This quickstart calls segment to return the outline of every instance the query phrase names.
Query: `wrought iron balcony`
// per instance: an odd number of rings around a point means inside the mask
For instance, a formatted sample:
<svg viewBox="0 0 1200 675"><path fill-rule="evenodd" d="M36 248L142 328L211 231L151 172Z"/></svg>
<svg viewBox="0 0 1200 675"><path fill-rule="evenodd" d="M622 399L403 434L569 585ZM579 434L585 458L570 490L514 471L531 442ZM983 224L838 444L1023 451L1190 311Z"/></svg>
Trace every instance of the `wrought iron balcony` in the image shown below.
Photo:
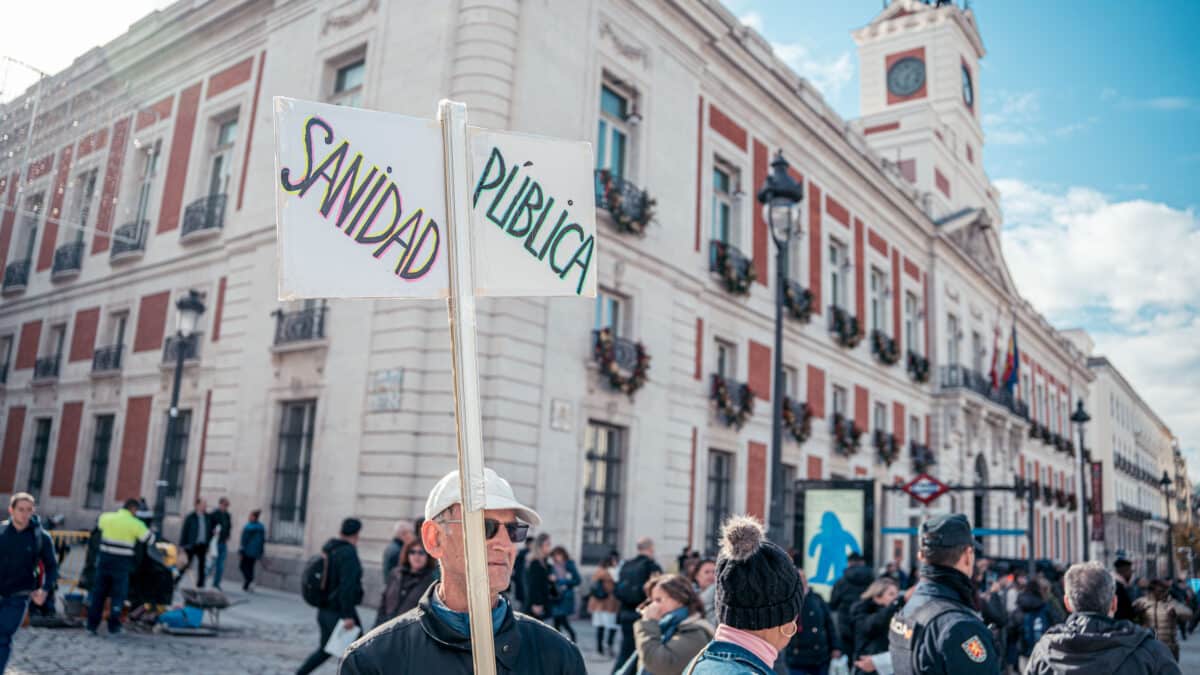
<svg viewBox="0 0 1200 675"><path fill-rule="evenodd" d="M274 344L278 346L308 341L321 340L325 338L325 315L328 307L323 304L316 307L311 307L289 312L278 310L271 312L276 321Z"/></svg>
<svg viewBox="0 0 1200 675"><path fill-rule="evenodd" d="M223 226L227 196L223 194L215 194L203 197L191 203L185 208L181 233L181 239L185 240L201 234L219 232Z"/></svg>
<svg viewBox="0 0 1200 675"><path fill-rule="evenodd" d="M1118 501L1118 514L1123 517L1131 520L1140 521L1148 521L1154 518L1150 511L1133 506L1123 501Z"/></svg>
<svg viewBox="0 0 1200 675"><path fill-rule="evenodd" d="M790 432L794 440L803 444L811 435L811 423L813 416L811 407L807 402L795 401L785 395L783 404L782 417L784 428Z"/></svg>
<svg viewBox="0 0 1200 675"><path fill-rule="evenodd" d="M122 364L123 345L118 344L112 346L99 348L94 351L92 372L97 373L120 371Z"/></svg>
<svg viewBox="0 0 1200 675"><path fill-rule="evenodd" d="M788 279L784 291L784 307L787 311L787 316L805 323L810 320L814 303L814 297L812 292L794 280Z"/></svg>
<svg viewBox="0 0 1200 675"><path fill-rule="evenodd" d="M888 433L877 428L874 433L873 444L878 454L879 460L889 466L900 458L900 448L897 442L894 434Z"/></svg>
<svg viewBox="0 0 1200 675"><path fill-rule="evenodd" d="M925 383L929 381L930 377L930 363L929 359L913 351L909 351L907 355L907 371L914 380L919 383Z"/></svg>
<svg viewBox="0 0 1200 675"><path fill-rule="evenodd" d="M85 241L78 241L61 245L55 250L52 267L51 276L54 279L77 275L81 270L85 247Z"/></svg>
<svg viewBox="0 0 1200 675"><path fill-rule="evenodd" d="M898 363L900 357L897 342L894 338L879 330L873 330L871 336L871 348L872 352L881 363L889 366Z"/></svg>
<svg viewBox="0 0 1200 675"><path fill-rule="evenodd" d="M44 380L57 379L59 375L61 356L57 355L54 356L42 357L35 359L33 379L38 380Z"/></svg>
<svg viewBox="0 0 1200 675"><path fill-rule="evenodd" d="M27 259L26 260L16 261L6 265L3 283L3 292L6 293L23 291L27 286L31 265L31 261Z"/></svg>
<svg viewBox="0 0 1200 675"><path fill-rule="evenodd" d="M174 365L177 360L179 351L182 350L184 362L199 360L200 334L194 334L184 339L177 335L168 337L164 343L163 356L163 365Z"/></svg>
<svg viewBox="0 0 1200 675"><path fill-rule="evenodd" d="M862 430L855 424L854 420L847 418L842 413L835 413L831 421L831 432L834 438L835 450L843 456L849 456L854 454L858 451L862 434Z"/></svg>
<svg viewBox="0 0 1200 675"><path fill-rule="evenodd" d="M600 352L608 348L605 346L611 344L611 356L610 361L623 371L633 371L638 365L638 345L634 341L621 337L612 337L607 333L607 329L592 331L593 343L593 356L598 361L604 357Z"/></svg>
<svg viewBox="0 0 1200 675"><path fill-rule="evenodd" d="M830 305L829 310L829 329L839 344L852 349L858 345L864 336L863 330L859 319L851 314L846 310L836 305Z"/></svg>
<svg viewBox="0 0 1200 675"><path fill-rule="evenodd" d="M144 253L146 242L146 233L148 229L148 221L144 220L124 224L114 230L110 254L110 260L114 262L124 259L139 256Z"/></svg>
<svg viewBox="0 0 1200 675"><path fill-rule="evenodd" d="M648 193L630 181L612 174L608 169L595 171L596 206L608 211L621 231L639 235L644 234L645 228L653 219L656 202Z"/></svg>
<svg viewBox="0 0 1200 675"><path fill-rule="evenodd" d="M752 283L758 278L751 259L747 257L737 248L725 242L718 240L710 240L710 272L717 274L728 292L739 294L749 294Z"/></svg>
<svg viewBox="0 0 1200 675"><path fill-rule="evenodd" d="M930 467L936 463L936 459L933 452L929 446L910 441L910 451L913 468L916 473L926 473Z"/></svg>
<svg viewBox="0 0 1200 675"><path fill-rule="evenodd" d="M993 389L988 378L977 372L962 366L941 366L940 371L940 378L941 388L945 390L954 389L967 389L997 404L1007 408L1014 414L1023 419L1028 419L1029 411L1028 404L1015 398L1011 391L1005 388Z"/></svg>
<svg viewBox="0 0 1200 675"><path fill-rule="evenodd" d="M754 394L747 384L737 382L714 373L711 377L711 389L710 398L715 402L718 415L725 424L739 429L753 413L754 403Z"/></svg>
<svg viewBox="0 0 1200 675"><path fill-rule="evenodd" d="M592 353L593 360L598 364L601 377L606 379L612 388L631 397L646 383L650 359L642 343L619 337L613 337L610 328L593 330Z"/></svg>

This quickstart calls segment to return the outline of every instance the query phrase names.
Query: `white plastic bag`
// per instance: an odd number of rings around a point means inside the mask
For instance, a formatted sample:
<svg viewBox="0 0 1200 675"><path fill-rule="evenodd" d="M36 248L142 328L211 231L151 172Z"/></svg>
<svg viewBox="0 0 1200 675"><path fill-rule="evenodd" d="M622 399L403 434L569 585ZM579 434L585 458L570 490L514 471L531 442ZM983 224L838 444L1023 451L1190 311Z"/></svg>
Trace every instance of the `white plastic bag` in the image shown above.
<svg viewBox="0 0 1200 675"><path fill-rule="evenodd" d="M850 671L849 666L848 657L844 654L831 661L828 673L828 675L849 675Z"/></svg>
<svg viewBox="0 0 1200 675"><path fill-rule="evenodd" d="M361 627L357 625L347 629L343 620L339 620L324 647L324 651L334 657L340 658L347 649L361 633Z"/></svg>

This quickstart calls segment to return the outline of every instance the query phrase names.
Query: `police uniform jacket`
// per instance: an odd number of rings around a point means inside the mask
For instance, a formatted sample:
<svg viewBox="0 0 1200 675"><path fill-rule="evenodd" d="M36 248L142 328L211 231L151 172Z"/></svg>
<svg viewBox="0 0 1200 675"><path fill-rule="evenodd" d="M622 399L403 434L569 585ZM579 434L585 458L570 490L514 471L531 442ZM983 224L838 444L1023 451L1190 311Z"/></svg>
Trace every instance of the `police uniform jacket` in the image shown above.
<svg viewBox="0 0 1200 675"><path fill-rule="evenodd" d="M1001 659L988 629L973 608L973 589L968 577L955 569L934 565L925 565L921 571L921 579L911 598L893 618L889 628L889 647L895 675L999 675L1001 666Z"/></svg>

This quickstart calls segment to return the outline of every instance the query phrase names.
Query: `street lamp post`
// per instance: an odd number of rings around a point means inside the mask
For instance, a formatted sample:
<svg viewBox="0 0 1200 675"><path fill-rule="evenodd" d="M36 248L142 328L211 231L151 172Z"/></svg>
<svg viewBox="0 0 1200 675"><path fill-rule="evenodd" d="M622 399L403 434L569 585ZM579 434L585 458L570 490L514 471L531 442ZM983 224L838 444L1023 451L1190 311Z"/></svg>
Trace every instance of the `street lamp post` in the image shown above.
<svg viewBox="0 0 1200 675"><path fill-rule="evenodd" d="M164 445L163 462L159 480L156 483L156 500L154 510L154 519L157 538L161 538L163 523L165 516L165 493L169 483L163 473L170 450L170 445L175 439L181 381L186 353L186 341L194 335L199 318L205 312L205 306L199 293L194 290L190 290L177 301L176 360L171 402L168 414L168 426Z"/></svg>
<svg viewBox="0 0 1200 675"><path fill-rule="evenodd" d="M1080 521L1080 530L1083 542L1081 552L1081 561L1086 562L1089 558L1089 543L1087 527L1087 520L1090 514L1086 512L1086 500L1088 476L1084 471L1085 467L1084 436L1085 426L1091 419L1089 414L1084 410L1083 401L1079 397L1076 409L1069 419L1076 425L1079 444L1077 455L1078 470L1080 478L1079 510L1081 516Z"/></svg>
<svg viewBox="0 0 1200 675"><path fill-rule="evenodd" d="M1173 581L1175 577L1175 567L1174 563L1175 553L1173 545L1171 514L1171 505L1172 495L1170 491L1172 484L1172 480L1168 472L1164 470L1163 475L1159 482L1160 486L1163 490L1166 501L1167 546L1168 560L1168 578Z"/></svg>
<svg viewBox="0 0 1200 675"><path fill-rule="evenodd" d="M800 215L799 204L803 198L803 186L788 173L789 166L780 149L771 163L771 171L757 196L759 202L763 204L763 216L769 227L776 249L776 285L774 352L774 392L772 430L771 491L768 537L783 547L787 539L784 530L784 478L782 468L782 424L784 397L784 387L782 323L786 291L789 247L793 237L800 235Z"/></svg>

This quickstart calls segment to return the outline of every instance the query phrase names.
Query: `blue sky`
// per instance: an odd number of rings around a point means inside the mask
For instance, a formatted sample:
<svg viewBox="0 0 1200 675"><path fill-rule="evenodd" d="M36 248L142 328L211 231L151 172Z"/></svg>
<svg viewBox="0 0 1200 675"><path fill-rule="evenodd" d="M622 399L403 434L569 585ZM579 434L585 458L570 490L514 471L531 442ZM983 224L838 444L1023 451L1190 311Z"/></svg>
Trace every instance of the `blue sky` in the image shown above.
<svg viewBox="0 0 1200 675"><path fill-rule="evenodd" d="M983 162L1002 195L1004 255L1023 294L1059 328L1082 326L1094 337L1098 353L1106 354L1179 437L1194 478L1200 478L1200 272L1195 261L1200 252L1200 54L1192 34L1200 22L1200 2L1106 2L1075 0L975 0L972 4L987 52L977 82L986 139ZM783 59L820 89L829 103L847 119L858 116L858 62L850 31L867 23L882 10L881 0L804 1L786 0L725 0L730 10L765 36Z"/></svg>

